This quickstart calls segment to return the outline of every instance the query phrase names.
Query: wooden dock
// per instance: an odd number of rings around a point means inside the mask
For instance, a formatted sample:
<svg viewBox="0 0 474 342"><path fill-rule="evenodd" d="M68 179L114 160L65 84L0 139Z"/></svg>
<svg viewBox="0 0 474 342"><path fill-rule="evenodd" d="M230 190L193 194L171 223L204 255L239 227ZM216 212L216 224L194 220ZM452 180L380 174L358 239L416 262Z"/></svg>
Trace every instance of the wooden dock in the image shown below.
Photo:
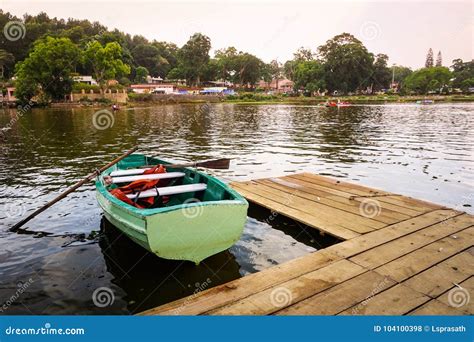
<svg viewBox="0 0 474 342"><path fill-rule="evenodd" d="M303 173L283 177L231 183L233 187L252 202L338 238L344 241L329 247L290 261L144 312L145 315L266 315L270 314L285 315L431 315L448 314L461 315L474 314L474 217L459 211L407 197L308 173Z"/></svg>

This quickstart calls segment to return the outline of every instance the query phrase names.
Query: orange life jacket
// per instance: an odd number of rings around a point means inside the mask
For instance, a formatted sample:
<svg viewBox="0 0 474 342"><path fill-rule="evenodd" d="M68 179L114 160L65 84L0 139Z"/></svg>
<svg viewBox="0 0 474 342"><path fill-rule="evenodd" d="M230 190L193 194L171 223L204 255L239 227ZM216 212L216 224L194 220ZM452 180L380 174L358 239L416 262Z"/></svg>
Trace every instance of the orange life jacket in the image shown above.
<svg viewBox="0 0 474 342"><path fill-rule="evenodd" d="M140 199L136 202L129 199L126 195L136 193L157 187L159 183L164 183L169 181L165 179L159 180L149 180L143 179L132 182L125 186L119 188L113 189L110 193L119 199L126 203L137 207L138 208L144 208L153 205L154 201L154 197L151 197ZM149 169L144 171L143 175L151 174L166 173L166 168L161 164ZM165 202L169 199L164 196L163 201Z"/></svg>

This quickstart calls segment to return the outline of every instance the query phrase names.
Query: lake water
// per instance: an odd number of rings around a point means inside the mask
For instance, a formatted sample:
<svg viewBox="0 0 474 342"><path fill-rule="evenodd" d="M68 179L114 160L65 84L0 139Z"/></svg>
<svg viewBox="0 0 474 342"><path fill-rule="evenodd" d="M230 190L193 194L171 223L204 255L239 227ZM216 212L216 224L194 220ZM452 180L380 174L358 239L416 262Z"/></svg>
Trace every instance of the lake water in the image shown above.
<svg viewBox="0 0 474 342"><path fill-rule="evenodd" d="M9 227L93 170L138 144L141 152L171 160L201 160L218 157L232 157L231 169L214 173L226 181L278 176L304 171L333 176L474 213L474 105L461 103L428 105L380 105L327 108L308 106L265 105L255 106L227 104L203 105L170 105L147 108L122 109L109 121L97 122L97 109L32 109L15 120L16 110L0 110L0 149L0 304L0 314L132 314L292 259L335 242L327 238L323 239L310 229L280 217L268 224L269 212L252 206L242 239L230 249L206 260L198 266L188 262L166 261L148 253L121 235L103 218L96 202L93 185L85 186L28 223L25 231L14 233L8 231ZM92 294L102 286L112 290L114 299L110 306L99 307L93 303Z"/></svg>

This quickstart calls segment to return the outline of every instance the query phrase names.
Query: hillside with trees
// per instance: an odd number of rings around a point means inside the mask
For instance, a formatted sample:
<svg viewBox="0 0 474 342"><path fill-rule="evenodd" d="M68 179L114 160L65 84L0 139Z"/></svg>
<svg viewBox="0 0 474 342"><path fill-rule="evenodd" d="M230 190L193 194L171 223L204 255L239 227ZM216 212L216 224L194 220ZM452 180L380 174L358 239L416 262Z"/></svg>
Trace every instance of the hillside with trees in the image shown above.
<svg viewBox="0 0 474 342"><path fill-rule="evenodd" d="M156 40L149 40L142 36L132 36L115 29L109 30L99 23L85 20L50 18L45 12L34 16L26 14L21 18L0 10L0 26L4 27L8 22L19 21L24 25L26 33L22 39L11 41L3 37L0 49L0 77L6 85L14 75L18 98L25 100L40 92L48 100L59 100L73 88L73 75L93 75L102 90L107 90L110 80L117 80L124 88L135 82L143 83L150 76L171 80L184 80L188 86L197 86L207 81L218 80L231 82L241 89L255 90L260 79L268 82L286 77L294 82L294 92L310 96L316 94L338 94L390 92L393 85L402 94L419 94L448 92L453 89L467 91L474 86L474 62L455 59L451 68L444 67L440 50L434 60L433 49L429 49L424 68L413 71L407 67L396 65L390 67L389 56L382 53L372 53L354 36L348 33L339 34L313 49L301 48L296 51L292 60L281 63L276 60L266 63L256 56L231 46L215 50L214 56L210 55L212 44L211 39L202 33L194 33L183 46L179 47L175 43Z"/></svg>

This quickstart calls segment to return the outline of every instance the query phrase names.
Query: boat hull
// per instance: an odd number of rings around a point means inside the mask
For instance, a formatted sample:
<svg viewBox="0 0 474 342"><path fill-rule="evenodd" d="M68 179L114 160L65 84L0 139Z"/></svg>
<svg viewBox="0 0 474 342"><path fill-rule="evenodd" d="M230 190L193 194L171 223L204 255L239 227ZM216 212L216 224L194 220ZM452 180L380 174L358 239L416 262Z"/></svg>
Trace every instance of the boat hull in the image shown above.
<svg viewBox="0 0 474 342"><path fill-rule="evenodd" d="M139 209L122 202L110 194L99 180L96 183L96 194L98 202L103 211L106 218L116 227L136 243L160 257L175 260L188 260L197 264L208 257L227 249L240 239L246 221L248 205L247 201L234 191L219 181L209 176L202 176L212 178L213 186L224 187L226 191L234 193L231 199L215 201L199 201L194 199L183 204L157 209Z"/></svg>

